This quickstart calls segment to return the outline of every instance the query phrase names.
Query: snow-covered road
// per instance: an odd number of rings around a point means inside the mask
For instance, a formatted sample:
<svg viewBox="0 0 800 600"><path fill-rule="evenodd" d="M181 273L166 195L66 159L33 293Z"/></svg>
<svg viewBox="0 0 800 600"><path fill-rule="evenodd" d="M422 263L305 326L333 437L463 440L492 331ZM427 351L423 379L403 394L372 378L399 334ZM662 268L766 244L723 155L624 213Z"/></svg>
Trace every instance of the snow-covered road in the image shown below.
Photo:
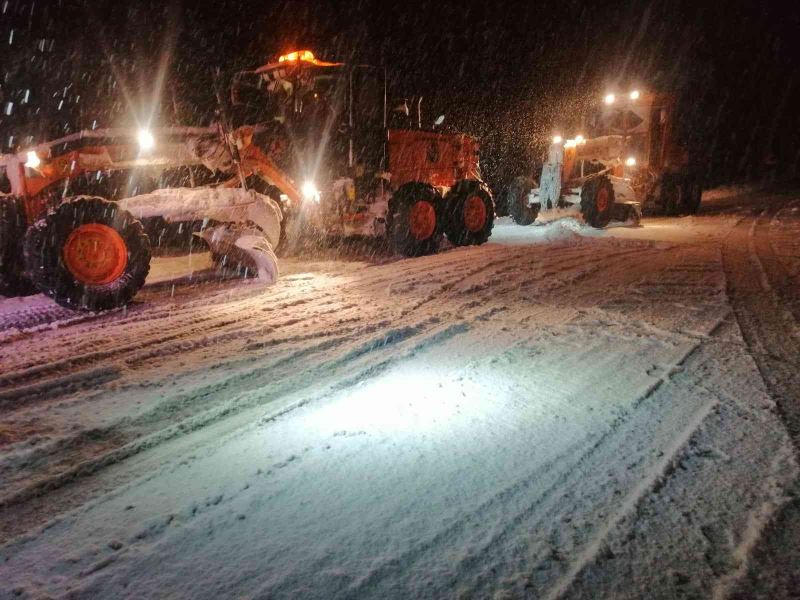
<svg viewBox="0 0 800 600"><path fill-rule="evenodd" d="M71 314L42 298L0 300L0 597L111 598L488 598L752 597L765 587L747 573L773 542L768 523L781 517L798 491L797 443L800 439L800 197L796 194L709 194L700 217L646 219L643 227L593 231L572 220L523 229L501 219L489 244L414 259L327 252L314 261L284 260L280 282L271 288L208 276L175 280L187 260L163 259L136 306L102 315ZM197 255L191 266L202 270L208 257Z"/></svg>

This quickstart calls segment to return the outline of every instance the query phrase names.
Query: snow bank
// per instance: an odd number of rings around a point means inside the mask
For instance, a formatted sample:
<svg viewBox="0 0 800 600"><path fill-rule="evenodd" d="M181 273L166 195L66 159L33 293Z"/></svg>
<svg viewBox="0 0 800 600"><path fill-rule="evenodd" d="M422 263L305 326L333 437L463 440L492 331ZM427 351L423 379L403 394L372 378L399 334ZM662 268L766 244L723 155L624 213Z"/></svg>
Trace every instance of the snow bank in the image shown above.
<svg viewBox="0 0 800 600"><path fill-rule="evenodd" d="M508 245L529 244L546 244L555 242L582 243L584 237L596 237L603 234L600 231L589 226L577 218L571 217L566 217L543 223L539 221L527 227L518 225L509 216L496 219L490 242Z"/></svg>

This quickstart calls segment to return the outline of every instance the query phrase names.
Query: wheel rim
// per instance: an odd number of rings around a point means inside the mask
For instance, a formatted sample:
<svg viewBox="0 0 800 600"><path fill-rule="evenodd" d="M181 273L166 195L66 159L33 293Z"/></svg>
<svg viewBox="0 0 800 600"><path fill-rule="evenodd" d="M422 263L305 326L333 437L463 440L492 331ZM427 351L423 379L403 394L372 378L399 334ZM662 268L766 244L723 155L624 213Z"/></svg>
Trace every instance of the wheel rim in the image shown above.
<svg viewBox="0 0 800 600"><path fill-rule="evenodd" d="M599 212L604 212L608 209L609 205L609 193L607 188L604 186L598 190L596 197L596 207Z"/></svg>
<svg viewBox="0 0 800 600"><path fill-rule="evenodd" d="M92 285L104 285L117 279L124 273L128 260L126 243L115 229L106 225L95 223L88 223L80 226L70 233L63 250L63 257L65 265L71 274L80 282Z"/></svg>
<svg viewBox="0 0 800 600"><path fill-rule="evenodd" d="M487 210L482 198L476 194L467 199L464 206L463 214L465 227L471 232L475 233L479 232L484 228L487 217Z"/></svg>
<svg viewBox="0 0 800 600"><path fill-rule="evenodd" d="M421 200L416 202L411 208L409 216L409 230L412 236L417 240L425 240L433 235L436 225L436 214L434 206L428 201Z"/></svg>

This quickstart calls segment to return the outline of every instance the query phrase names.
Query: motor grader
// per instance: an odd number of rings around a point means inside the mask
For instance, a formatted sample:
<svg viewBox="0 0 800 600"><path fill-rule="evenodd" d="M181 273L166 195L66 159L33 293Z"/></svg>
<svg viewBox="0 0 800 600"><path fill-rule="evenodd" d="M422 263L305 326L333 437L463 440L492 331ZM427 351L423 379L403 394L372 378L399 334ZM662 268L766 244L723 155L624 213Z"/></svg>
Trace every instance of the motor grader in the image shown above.
<svg viewBox="0 0 800 600"><path fill-rule="evenodd" d="M668 95L632 90L624 95L609 93L584 120L583 133L565 141L560 135L554 136L543 164L539 183L525 177L516 178L507 189L505 201L508 212L517 223L527 226L541 216L552 218L579 212L588 224L597 228L606 227L612 220L637 222L642 213L672 215L697 213L702 195L701 178L686 149L678 143L676 110L674 99Z"/></svg>
<svg viewBox="0 0 800 600"><path fill-rule="evenodd" d="M220 122L211 126L132 130L116 129L84 131L0 157L0 167L10 184L10 192L0 196L0 294L10 295L36 289L71 309L101 310L126 305L144 284L151 258L151 242L141 221L155 218L171 223L202 223L197 234L209 245L214 261L236 263L268 283L277 279L276 247L290 245L303 235L386 237L398 252L410 256L436 252L444 234L455 245L481 244L490 237L494 218L493 198L479 175L477 141L463 134L443 134L416 127L388 127L387 78L384 69L320 61L309 51L291 52L260 68L235 74L230 85L230 102L220 102Z"/></svg>
<svg viewBox="0 0 800 600"><path fill-rule="evenodd" d="M271 198L240 186L238 177L232 176L237 168L257 172L271 172L271 165L248 153L227 152L228 167L217 156L214 168L203 167L207 154L217 152L221 143L238 139L238 134L227 135L216 126L204 128L178 127L159 130L110 129L83 131L14 154L0 156L0 163L11 192L0 195L0 294L15 295L40 291L68 308L91 310L109 309L127 304L143 285L150 269L151 242L142 223L154 219L176 223L202 223L201 235L215 253L240 259L265 283L273 283L279 274L273 248L279 242L282 214L279 206ZM201 184L192 188L167 186L184 184L188 181ZM299 193L287 187L287 192L299 199Z"/></svg>
<svg viewBox="0 0 800 600"><path fill-rule="evenodd" d="M442 133L423 126L418 102L415 125L408 112L389 114L390 83L385 70L366 65L320 61L308 49L283 55L275 62L234 75L231 90L231 113L234 123L252 123L249 143L298 183L304 203L280 201L285 210L287 238L294 240L303 231L325 236L358 236L387 239L397 252L409 256L432 253L437 250L445 234L453 245L483 244L490 237L494 219L494 200L479 171L479 145L475 139L462 133ZM258 188L280 200L284 187L275 180L269 189Z"/></svg>

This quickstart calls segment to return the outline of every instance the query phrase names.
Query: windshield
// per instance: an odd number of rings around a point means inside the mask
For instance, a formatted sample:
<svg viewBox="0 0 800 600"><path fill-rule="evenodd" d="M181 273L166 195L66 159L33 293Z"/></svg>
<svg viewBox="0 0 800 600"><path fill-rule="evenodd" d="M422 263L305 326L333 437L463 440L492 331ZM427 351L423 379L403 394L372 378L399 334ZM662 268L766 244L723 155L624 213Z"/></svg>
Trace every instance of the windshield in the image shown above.
<svg viewBox="0 0 800 600"><path fill-rule="evenodd" d="M304 122L330 118L343 110L345 94L345 81L340 68L299 65L287 68L281 65L265 70L239 72L234 78L231 89L231 98L238 124L274 121L299 125Z"/></svg>

